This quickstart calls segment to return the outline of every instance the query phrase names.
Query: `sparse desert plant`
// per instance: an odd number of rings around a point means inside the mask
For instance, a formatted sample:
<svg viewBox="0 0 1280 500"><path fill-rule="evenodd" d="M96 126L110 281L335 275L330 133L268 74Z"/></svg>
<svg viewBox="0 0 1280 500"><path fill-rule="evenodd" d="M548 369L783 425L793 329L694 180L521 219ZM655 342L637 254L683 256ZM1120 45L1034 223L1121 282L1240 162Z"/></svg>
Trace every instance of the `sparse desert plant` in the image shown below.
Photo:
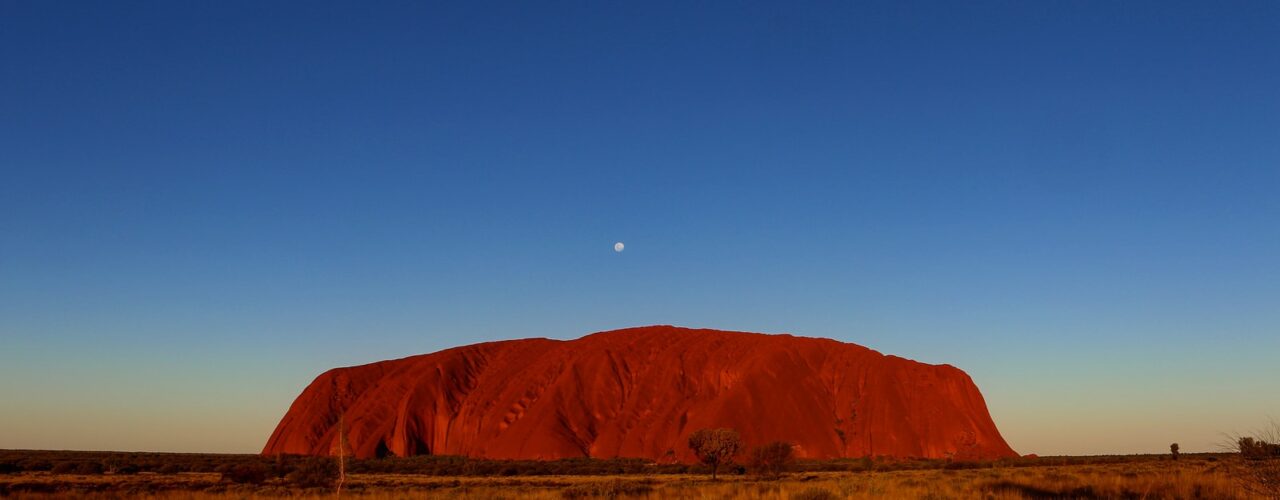
<svg viewBox="0 0 1280 500"><path fill-rule="evenodd" d="M794 461L794 444L780 440L753 448L748 461L752 472L764 478L776 479L789 470Z"/></svg>
<svg viewBox="0 0 1280 500"><path fill-rule="evenodd" d="M742 441L738 432L732 429L722 428L715 429L700 429L689 435L688 444L699 460L711 467L712 479L716 478L717 471L720 465L731 463L742 447Z"/></svg>
<svg viewBox="0 0 1280 500"><path fill-rule="evenodd" d="M1269 426L1257 429L1250 433L1245 434L1235 433L1224 433L1225 441L1219 446L1226 451L1237 453L1245 459L1255 459L1280 458L1280 421L1272 420Z"/></svg>
<svg viewBox="0 0 1280 500"><path fill-rule="evenodd" d="M1252 436L1235 436L1235 450L1244 460L1246 488L1252 492L1272 498L1280 498L1280 422L1272 421L1270 426L1254 431Z"/></svg>
<svg viewBox="0 0 1280 500"><path fill-rule="evenodd" d="M1265 439L1246 436L1237 439L1237 450L1243 458L1255 460L1274 458L1280 458L1280 443L1272 443Z"/></svg>

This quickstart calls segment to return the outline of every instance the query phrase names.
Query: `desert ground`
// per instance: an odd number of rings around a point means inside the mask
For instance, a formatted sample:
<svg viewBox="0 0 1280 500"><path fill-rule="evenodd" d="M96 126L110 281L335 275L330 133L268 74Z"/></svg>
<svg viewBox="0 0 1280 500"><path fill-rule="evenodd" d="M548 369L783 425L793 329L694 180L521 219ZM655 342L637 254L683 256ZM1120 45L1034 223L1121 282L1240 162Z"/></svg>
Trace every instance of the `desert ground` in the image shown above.
<svg viewBox="0 0 1280 500"><path fill-rule="evenodd" d="M1185 454L1176 461L1168 456L1048 457L979 462L954 462L939 460L859 460L798 462L779 478L767 478L736 468L714 480L697 466L658 465L635 461L576 460L551 462L473 461L447 457L351 461L340 495L353 498L542 499L611 498L748 499L909 498L986 498L990 499L1087 498L1165 499L1170 498L1244 499L1276 498L1275 486L1264 483L1263 468L1275 471L1276 461L1249 461L1232 454ZM0 453L0 496L11 498L51 498L71 495L90 498L332 498L338 493L334 478L335 460L261 457L250 455L203 455L6 451Z"/></svg>

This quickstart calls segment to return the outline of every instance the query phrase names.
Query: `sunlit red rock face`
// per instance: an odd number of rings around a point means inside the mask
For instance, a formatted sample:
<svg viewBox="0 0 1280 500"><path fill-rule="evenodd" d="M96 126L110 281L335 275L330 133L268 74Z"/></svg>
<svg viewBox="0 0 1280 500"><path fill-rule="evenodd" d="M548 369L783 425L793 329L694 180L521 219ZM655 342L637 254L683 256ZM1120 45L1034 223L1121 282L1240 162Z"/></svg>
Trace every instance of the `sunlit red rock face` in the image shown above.
<svg viewBox="0 0 1280 500"><path fill-rule="evenodd" d="M329 371L319 376L296 400L267 443L262 453L329 454L338 441L339 415L355 456L434 454L497 458L631 457L692 461L686 437L699 428L729 427L739 431L749 447L778 439L795 442L800 457L823 458L866 456L988 458L1017 456L997 431L977 387L965 373L949 365L929 365L879 353L857 345L825 339L654 326L597 333L569 341L530 339L476 344L418 356Z"/></svg>

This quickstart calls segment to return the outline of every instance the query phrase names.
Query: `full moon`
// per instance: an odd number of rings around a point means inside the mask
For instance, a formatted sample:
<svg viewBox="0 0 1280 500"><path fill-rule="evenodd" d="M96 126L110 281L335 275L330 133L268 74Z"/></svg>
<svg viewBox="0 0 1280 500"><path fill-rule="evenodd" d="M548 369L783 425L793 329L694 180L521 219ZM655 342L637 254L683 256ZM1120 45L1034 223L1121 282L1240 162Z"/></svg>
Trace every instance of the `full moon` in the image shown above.
<svg viewBox="0 0 1280 500"><path fill-rule="evenodd" d="M613 248L615 252L621 252L623 251L625 247L623 243L622 242L618 242L614 244Z"/></svg>

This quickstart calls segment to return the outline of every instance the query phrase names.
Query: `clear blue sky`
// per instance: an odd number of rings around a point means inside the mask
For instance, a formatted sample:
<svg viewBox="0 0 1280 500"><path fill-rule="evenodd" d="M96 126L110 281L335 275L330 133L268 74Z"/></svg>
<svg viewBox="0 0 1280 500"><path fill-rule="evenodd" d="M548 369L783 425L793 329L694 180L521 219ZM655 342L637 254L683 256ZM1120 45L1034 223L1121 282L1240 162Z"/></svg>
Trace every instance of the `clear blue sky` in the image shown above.
<svg viewBox="0 0 1280 500"><path fill-rule="evenodd" d="M520 2L504 3L64 2L0 2L0 430L0 447L257 452L295 395L321 370L490 340L537 336L569 338L596 331L651 323L825 336L928 362L956 364L974 376L1005 436L1020 453L1159 453L1178 440L1186 451L1212 450L1224 431L1248 430L1280 414L1280 2L988 2L906 3Z"/></svg>

